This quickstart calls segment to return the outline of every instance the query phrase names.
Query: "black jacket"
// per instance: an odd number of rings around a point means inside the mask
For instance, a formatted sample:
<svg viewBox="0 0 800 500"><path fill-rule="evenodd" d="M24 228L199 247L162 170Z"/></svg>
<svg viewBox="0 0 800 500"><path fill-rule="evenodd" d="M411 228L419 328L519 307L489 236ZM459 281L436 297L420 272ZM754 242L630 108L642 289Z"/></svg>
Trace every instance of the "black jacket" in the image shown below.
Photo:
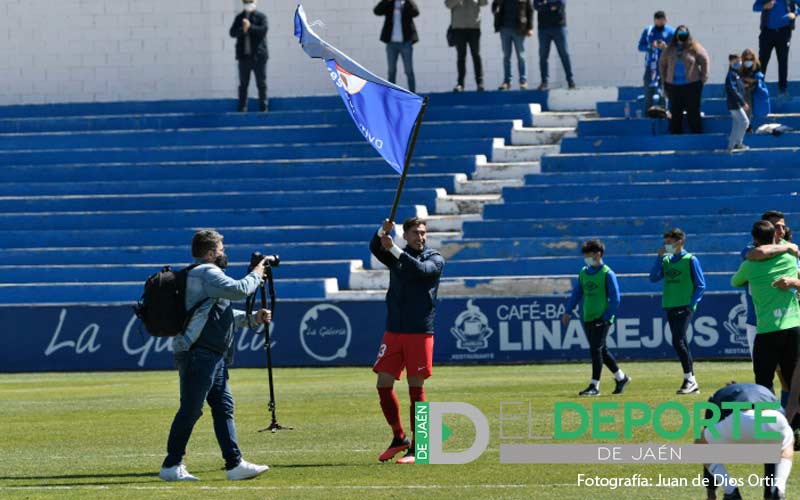
<svg viewBox="0 0 800 500"><path fill-rule="evenodd" d="M415 43L419 40L417 31L412 18L419 16L419 9L413 0L405 0L402 11L402 17L401 22L402 26L403 40L405 42ZM380 36L380 40L385 43L391 42L394 20L394 0L382 0L374 7L374 14L380 16L385 16L384 24Z"/></svg>
<svg viewBox="0 0 800 500"><path fill-rule="evenodd" d="M248 58L244 53L245 47L245 38L249 36L252 50L252 57L259 59L268 59L268 51L266 39L268 28L267 16L258 10L251 13L242 12L236 16L230 29L230 37L237 38L236 47L236 60ZM251 27L247 34L244 33L242 23L245 16L251 21Z"/></svg>
<svg viewBox="0 0 800 500"><path fill-rule="evenodd" d="M516 28L518 33L522 35L526 34L533 29L533 9L531 0L517 0L517 24ZM494 15L494 24L495 32L499 32L503 26L503 21L505 13L504 4L504 0L493 0L492 7L492 11Z"/></svg>
<svg viewBox="0 0 800 500"><path fill-rule="evenodd" d="M770 14L770 10L761 10L760 29L764 31L768 30L768 19ZM787 12L796 12L796 2L793 0L775 0L778 1L784 1L786 5ZM791 30L795 30L795 20L791 20L789 26Z"/></svg>
<svg viewBox="0 0 800 500"><path fill-rule="evenodd" d="M548 2L545 0L535 0L534 5L538 13L538 24L540 29L545 28L553 28L566 26L566 7L564 1Z"/></svg>
<svg viewBox="0 0 800 500"><path fill-rule="evenodd" d="M390 282L386 297L387 311L386 330L395 333L434 333L435 310L440 277L445 263L443 258L438 251L426 247L421 253L406 247L399 259L382 248L380 240L376 232L370 243L370 250L377 259L390 269Z"/></svg>

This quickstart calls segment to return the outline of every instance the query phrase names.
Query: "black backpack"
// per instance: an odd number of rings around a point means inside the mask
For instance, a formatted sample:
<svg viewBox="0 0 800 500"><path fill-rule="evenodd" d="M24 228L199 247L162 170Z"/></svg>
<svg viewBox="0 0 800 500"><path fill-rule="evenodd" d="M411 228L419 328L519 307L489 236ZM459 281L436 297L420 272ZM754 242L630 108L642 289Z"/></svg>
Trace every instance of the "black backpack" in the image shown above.
<svg viewBox="0 0 800 500"><path fill-rule="evenodd" d="M187 311L185 304L187 276L189 272L200 264L194 264L177 271L172 271L169 266L165 266L161 271L150 276L145 283L144 292L140 300L134 308L135 313L150 334L155 337L170 337L175 336L183 332L195 311L209 299L206 299L196 304Z"/></svg>

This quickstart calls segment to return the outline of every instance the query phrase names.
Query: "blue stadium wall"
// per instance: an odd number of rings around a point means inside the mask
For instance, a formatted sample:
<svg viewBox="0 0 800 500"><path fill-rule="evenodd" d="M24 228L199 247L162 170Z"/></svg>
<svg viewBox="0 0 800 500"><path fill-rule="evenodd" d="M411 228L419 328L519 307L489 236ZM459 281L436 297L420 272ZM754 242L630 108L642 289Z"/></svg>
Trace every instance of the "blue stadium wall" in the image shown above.
<svg viewBox="0 0 800 500"><path fill-rule="evenodd" d="M10 372L167 369L172 367L170 339L153 339L140 326L129 306L0 307L0 324L6 325L6 344L2 350L0 372ZM531 363L580 360L588 360L588 346L579 320L573 320L566 329L559 323L565 301L557 297L472 298L472 300L446 298L439 303L435 342L435 363ZM276 366L371 366L384 330L385 306L383 302L325 302L287 301L278 303L272 332L273 354ZM708 294L697 309L690 333L694 356L703 359L745 359L748 355L744 328L745 314L742 293ZM660 307L660 297L651 295L623 296L622 310L609 337L609 345L621 359L674 359L668 327ZM237 333L235 365L239 367L265 367L264 334L245 330Z"/></svg>

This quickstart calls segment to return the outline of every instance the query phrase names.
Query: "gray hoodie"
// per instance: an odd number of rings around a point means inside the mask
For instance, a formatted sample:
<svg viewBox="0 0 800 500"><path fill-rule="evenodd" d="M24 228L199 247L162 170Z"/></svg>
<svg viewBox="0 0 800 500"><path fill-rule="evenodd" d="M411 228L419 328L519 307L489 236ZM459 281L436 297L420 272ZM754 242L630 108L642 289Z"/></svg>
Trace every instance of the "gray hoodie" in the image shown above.
<svg viewBox="0 0 800 500"><path fill-rule="evenodd" d="M488 5L488 0L445 0L445 6L451 10L451 25L453 29L480 29L481 20L480 7Z"/></svg>

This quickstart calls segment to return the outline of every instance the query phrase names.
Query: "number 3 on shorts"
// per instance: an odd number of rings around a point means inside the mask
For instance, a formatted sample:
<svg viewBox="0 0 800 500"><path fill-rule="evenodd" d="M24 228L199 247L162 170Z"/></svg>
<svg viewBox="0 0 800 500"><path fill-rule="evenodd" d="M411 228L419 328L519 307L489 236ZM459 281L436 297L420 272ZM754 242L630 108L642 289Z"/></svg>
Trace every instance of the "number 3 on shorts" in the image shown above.
<svg viewBox="0 0 800 500"><path fill-rule="evenodd" d="M378 352L377 357L379 359L383 357L385 353L387 348L386 344L381 344L381 345Z"/></svg>

